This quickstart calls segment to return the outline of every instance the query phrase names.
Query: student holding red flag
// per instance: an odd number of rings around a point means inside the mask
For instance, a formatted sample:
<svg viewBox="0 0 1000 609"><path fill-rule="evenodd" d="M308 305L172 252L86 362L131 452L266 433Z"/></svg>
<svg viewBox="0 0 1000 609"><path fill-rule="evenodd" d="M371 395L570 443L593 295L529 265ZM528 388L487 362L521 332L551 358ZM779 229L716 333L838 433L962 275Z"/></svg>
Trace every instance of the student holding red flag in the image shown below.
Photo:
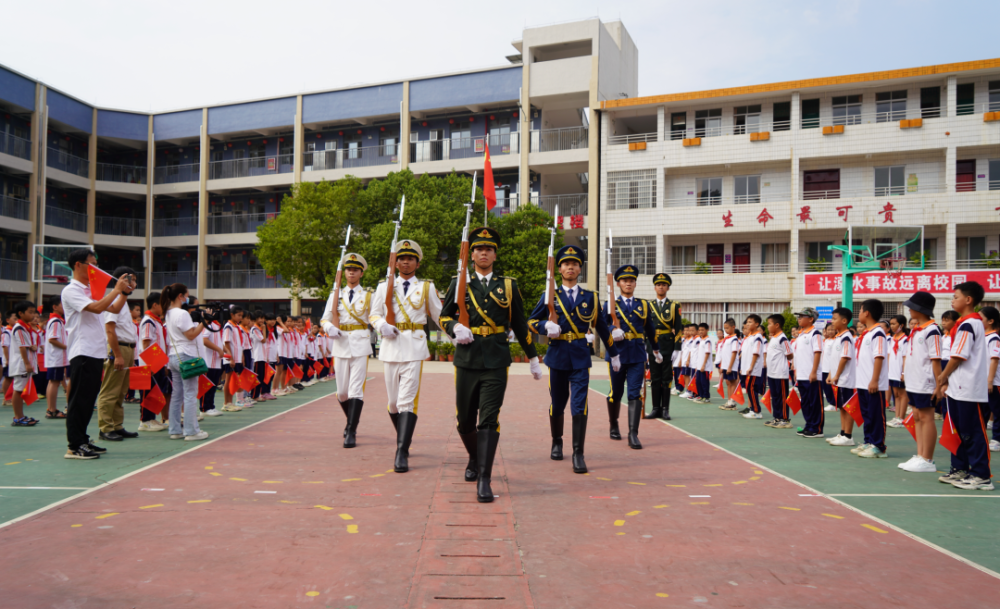
<svg viewBox="0 0 1000 609"><path fill-rule="evenodd" d="M826 440L831 446L856 446L853 436L854 420L851 414L845 410L845 406L856 394L856 351L855 340L849 330L849 325L853 316L851 310L841 306L833 311L831 325L835 331L831 350L837 359L830 365L832 369L829 380L834 396L834 403L839 412L841 429L838 435Z"/></svg>
<svg viewBox="0 0 1000 609"><path fill-rule="evenodd" d="M10 359L8 369L10 376L13 380L13 392L12 399L14 414L12 426L17 427L31 427L37 424L38 420L24 415L23 406L29 386L33 386L33 377L38 368L36 348L34 342L34 333L30 325L37 315L37 310L34 303L26 300L17 303L13 309L19 318L11 331Z"/></svg>
<svg viewBox="0 0 1000 609"><path fill-rule="evenodd" d="M66 264L72 269L73 277L69 284L63 289L61 297L66 316L68 357L70 364L70 392L68 397L67 430L68 449L65 455L66 459L96 459L106 450L91 443L87 430L94 411L94 404L100 390L101 374L106 353L105 329L99 316L114 303L124 304L126 291L130 278L122 276L112 290L99 299L92 297L97 285L91 287L90 282L97 259L93 251L84 247L70 253Z"/></svg>
<svg viewBox="0 0 1000 609"><path fill-rule="evenodd" d="M766 360L768 389L770 396L774 418L763 425L779 429L790 429L792 426L790 421L789 408L786 402L788 398L790 375L790 368L789 363L794 356L790 342L783 332L784 316L777 314L767 317L769 338Z"/></svg>
<svg viewBox="0 0 1000 609"><path fill-rule="evenodd" d="M917 453L908 461L897 466L903 470L916 473L934 473L937 469L933 459L936 441L935 404L934 394L937 389L936 379L941 375L942 333L932 318L936 300L929 292L919 291L902 304L910 311L910 319L916 323L916 327L910 333L902 378L915 421L912 432L917 445Z"/></svg>
<svg viewBox="0 0 1000 609"><path fill-rule="evenodd" d="M206 388L204 392L199 387L201 412L206 416L214 417L223 415L221 409L216 408L215 397L218 385L222 378L223 351L222 336L222 326L218 320L211 320L206 326L201 337L204 355L208 370L205 376L211 387Z"/></svg>
<svg viewBox="0 0 1000 609"><path fill-rule="evenodd" d="M883 326L877 322L885 310L882 302L876 299L869 299L862 303L858 321L865 325L866 330L856 341L856 385L858 401L863 419L864 443L850 451L862 458L886 458L886 393L889 387L887 358L888 354L888 338Z"/></svg>
<svg viewBox="0 0 1000 609"><path fill-rule="evenodd" d="M799 326L799 334L793 345L796 386L800 395L802 412L806 425L796 433L805 438L823 438L825 419L821 395L821 367L824 343L822 334L814 326L818 314L814 308L808 307L795 313Z"/></svg>
<svg viewBox="0 0 1000 609"><path fill-rule="evenodd" d="M163 354L168 353L165 330L162 319L163 312L159 302L161 292L153 291L146 298L147 309L140 322L139 331L140 348L138 353L142 353L155 344ZM163 431L167 429L166 425L157 421L155 416L160 412L155 412L145 407L145 398L150 391L140 391L140 424L137 431L154 432ZM165 366L161 366L152 373L152 385L158 388L161 394L169 398L172 390ZM139 355L138 360L139 366L145 366L149 364Z"/></svg>
<svg viewBox="0 0 1000 609"><path fill-rule="evenodd" d="M68 365L66 353L66 344L67 340L63 307L59 295L55 295L50 298L50 307L52 312L46 324L45 343L47 375L48 384L46 389L47 411L45 415L47 419L66 419L65 413L57 409L56 402L60 385L68 390L66 369Z"/></svg>
<svg viewBox="0 0 1000 609"><path fill-rule="evenodd" d="M993 490L994 486L991 480L990 459L985 421L988 417L989 384L992 379L987 379L988 361L984 323L975 308L984 298L984 288L978 282L965 282L955 286L952 307L961 317L951 330L952 345L948 365L938 378L937 396L946 395L948 404L945 428L950 420L960 440L952 456L950 472L938 480L964 490Z"/></svg>
<svg viewBox="0 0 1000 609"><path fill-rule="evenodd" d="M749 401L749 406L739 413L746 419L761 419L762 416L759 397L765 381L763 377L763 367L766 351L766 344L763 334L760 329L761 319L759 315L751 314L746 319L744 325L746 335L740 346L740 354L739 358L741 383L745 389L744 393Z"/></svg>

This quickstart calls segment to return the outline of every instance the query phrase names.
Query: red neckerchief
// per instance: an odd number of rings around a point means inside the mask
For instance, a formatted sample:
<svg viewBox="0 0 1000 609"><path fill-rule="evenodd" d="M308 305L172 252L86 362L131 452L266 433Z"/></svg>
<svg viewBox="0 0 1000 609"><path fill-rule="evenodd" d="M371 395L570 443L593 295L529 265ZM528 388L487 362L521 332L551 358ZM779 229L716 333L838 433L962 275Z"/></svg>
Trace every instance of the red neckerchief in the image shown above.
<svg viewBox="0 0 1000 609"><path fill-rule="evenodd" d="M931 324L935 323L933 319L930 319L929 321L913 329L909 335L908 341L912 344L913 340L917 333L927 328Z"/></svg>
<svg viewBox="0 0 1000 609"><path fill-rule="evenodd" d="M13 328L14 330L18 326L22 327L29 332L28 336L32 338L32 344L34 344L34 334L36 334L35 330L28 324L23 321L18 319ZM12 332L13 335L13 329Z"/></svg>
<svg viewBox="0 0 1000 609"><path fill-rule="evenodd" d="M897 336L893 336L893 352L898 355L899 345L899 341L900 343L903 338L906 338L906 334L901 335L898 339Z"/></svg>
<svg viewBox="0 0 1000 609"><path fill-rule="evenodd" d="M860 348L862 344L864 336L874 328L874 327L867 329L860 335L858 337L856 341L856 351L860 354Z"/></svg>
<svg viewBox="0 0 1000 609"><path fill-rule="evenodd" d="M60 320L61 322L65 323L65 321L63 317L54 312L52 312L49 319L55 318Z"/></svg>
<svg viewBox="0 0 1000 609"><path fill-rule="evenodd" d="M978 312L974 312L960 318L955 324L949 333L949 337L954 341L954 339L957 334L958 329L963 322L971 318L982 319Z"/></svg>
<svg viewBox="0 0 1000 609"><path fill-rule="evenodd" d="M164 344L167 344L168 341L167 330L162 320L150 310L147 310L145 314L160 325L163 335Z"/></svg>

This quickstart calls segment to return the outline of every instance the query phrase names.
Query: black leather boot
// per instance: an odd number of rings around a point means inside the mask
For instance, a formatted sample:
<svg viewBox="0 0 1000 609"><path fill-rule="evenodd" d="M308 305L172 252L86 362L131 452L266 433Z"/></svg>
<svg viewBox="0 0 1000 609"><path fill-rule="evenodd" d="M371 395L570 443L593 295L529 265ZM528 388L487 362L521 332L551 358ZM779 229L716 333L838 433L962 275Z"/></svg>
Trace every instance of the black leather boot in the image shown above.
<svg viewBox="0 0 1000 609"><path fill-rule="evenodd" d="M408 452L417 420L417 415L411 412L399 412L398 417L397 442L397 449L394 466L394 471L398 473L408 472Z"/></svg>
<svg viewBox="0 0 1000 609"><path fill-rule="evenodd" d="M479 475L478 472L477 432L473 432L466 434L459 434L466 449L469 456L469 460L465 472L464 477L465 481L475 481Z"/></svg>
<svg viewBox="0 0 1000 609"><path fill-rule="evenodd" d="M356 433L360 418L363 406L363 401L359 399L352 399L348 401L348 426L345 431L344 448L352 448L356 446Z"/></svg>
<svg viewBox="0 0 1000 609"><path fill-rule="evenodd" d="M661 396L662 404L662 413L660 418L667 421L671 420L670 411L670 407L671 393L669 390L663 392Z"/></svg>
<svg viewBox="0 0 1000 609"><path fill-rule="evenodd" d="M552 439L552 445L550 457L553 460L563 460L563 442L562 440L564 424L564 412L557 415L549 415L550 427Z"/></svg>
<svg viewBox="0 0 1000 609"><path fill-rule="evenodd" d="M352 400L348 399L347 401L339 402L341 406L345 416L345 426L343 434L346 439L347 432L350 425L349 406Z"/></svg>
<svg viewBox="0 0 1000 609"><path fill-rule="evenodd" d="M573 448L572 461L574 473L582 474L588 471L584 458L584 446L586 433L587 419L587 415L574 415L572 418L572 440Z"/></svg>
<svg viewBox="0 0 1000 609"><path fill-rule="evenodd" d="M629 447L633 449L643 449L638 437L638 433L639 425L643 415L643 403L641 399L630 400L628 406L628 423L629 425L628 440Z"/></svg>
<svg viewBox="0 0 1000 609"><path fill-rule="evenodd" d="M499 439L499 433L491 430L479 430L477 434L477 458L478 468L477 501L481 503L489 503L495 499L491 487L491 478L493 465Z"/></svg>
<svg viewBox="0 0 1000 609"><path fill-rule="evenodd" d="M662 396L662 388L658 385L653 385L651 388L651 397L650 401L652 406L651 411L648 415L644 414L642 418L647 419L656 419L662 417L662 408L661 404Z"/></svg>
<svg viewBox="0 0 1000 609"><path fill-rule="evenodd" d="M619 428L618 422L621 404L620 402L614 402L612 397L607 397L607 403L610 426L610 438L613 440L620 440L622 439Z"/></svg>
<svg viewBox="0 0 1000 609"><path fill-rule="evenodd" d="M391 419L394 429L394 430L398 432L398 418L399 414L397 413L389 412L389 415Z"/></svg>

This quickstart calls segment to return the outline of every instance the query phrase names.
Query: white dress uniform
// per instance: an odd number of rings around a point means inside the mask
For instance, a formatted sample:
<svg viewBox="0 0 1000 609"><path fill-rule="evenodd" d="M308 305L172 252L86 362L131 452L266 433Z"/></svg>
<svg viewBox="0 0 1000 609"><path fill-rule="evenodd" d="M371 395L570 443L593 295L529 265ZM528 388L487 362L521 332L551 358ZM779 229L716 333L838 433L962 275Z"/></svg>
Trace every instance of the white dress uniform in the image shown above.
<svg viewBox="0 0 1000 609"><path fill-rule="evenodd" d="M333 325L332 320L334 301L334 293L329 298L321 322L328 335L334 329L340 329L340 335L335 338L328 338L334 361L334 368L337 385L338 399L343 402L349 399L363 399L368 360L372 352L368 327L368 320L371 308L372 292L359 286L352 289L346 286L341 289L338 307L340 322L339 328Z"/></svg>

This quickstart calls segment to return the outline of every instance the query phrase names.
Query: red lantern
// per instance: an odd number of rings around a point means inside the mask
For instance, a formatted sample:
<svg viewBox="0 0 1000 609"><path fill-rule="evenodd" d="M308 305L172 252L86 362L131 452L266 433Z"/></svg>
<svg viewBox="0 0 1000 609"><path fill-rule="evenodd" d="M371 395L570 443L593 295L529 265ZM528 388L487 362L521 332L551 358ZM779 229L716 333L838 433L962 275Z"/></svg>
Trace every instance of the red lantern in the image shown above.
<svg viewBox="0 0 1000 609"><path fill-rule="evenodd" d="M250 146L251 145L251 141L247 141L247 146Z"/></svg>
<svg viewBox="0 0 1000 609"><path fill-rule="evenodd" d="M362 134L362 130L360 129L358 129L357 132L358 135L361 135Z"/></svg>
<svg viewBox="0 0 1000 609"><path fill-rule="evenodd" d="M233 145L232 143L228 143L228 147L232 147Z"/></svg>
<svg viewBox="0 0 1000 609"><path fill-rule="evenodd" d="M489 118L491 120L495 120L495 116L494 115L490 115Z"/></svg>
<svg viewBox="0 0 1000 609"><path fill-rule="evenodd" d="M316 135L317 139L322 139L322 134L318 134Z"/></svg>
<svg viewBox="0 0 1000 609"><path fill-rule="evenodd" d="M449 124L454 124L454 119L449 119Z"/></svg>
<svg viewBox="0 0 1000 609"><path fill-rule="evenodd" d="M338 131L338 135L341 136L345 135L343 134L345 133L341 130L342 131Z"/></svg>
<svg viewBox="0 0 1000 609"><path fill-rule="evenodd" d="M519 114L516 110L513 114L513 115L516 119L519 115Z"/></svg>
<svg viewBox="0 0 1000 609"><path fill-rule="evenodd" d="M247 253L245 249L243 252L242 250L242 255L246 255Z"/></svg>
<svg viewBox="0 0 1000 609"><path fill-rule="evenodd" d="M474 122L475 118L476 117L469 117L469 123Z"/></svg>
<svg viewBox="0 0 1000 609"><path fill-rule="evenodd" d="M267 139L263 140L263 144L265 144L265 145L269 142L266 140Z"/></svg>
<svg viewBox="0 0 1000 609"><path fill-rule="evenodd" d="M66 141L70 141L72 139L68 136L66 136L65 139Z"/></svg>
<svg viewBox="0 0 1000 609"><path fill-rule="evenodd" d="M425 127L428 126L428 122L426 121L424 121L420 124Z"/></svg>
<svg viewBox="0 0 1000 609"><path fill-rule="evenodd" d="M279 138L279 142L283 143L284 142L284 138Z"/></svg>
<svg viewBox="0 0 1000 609"><path fill-rule="evenodd" d="M380 131L384 132L385 131L385 127L383 125L381 128L380 126Z"/></svg>

